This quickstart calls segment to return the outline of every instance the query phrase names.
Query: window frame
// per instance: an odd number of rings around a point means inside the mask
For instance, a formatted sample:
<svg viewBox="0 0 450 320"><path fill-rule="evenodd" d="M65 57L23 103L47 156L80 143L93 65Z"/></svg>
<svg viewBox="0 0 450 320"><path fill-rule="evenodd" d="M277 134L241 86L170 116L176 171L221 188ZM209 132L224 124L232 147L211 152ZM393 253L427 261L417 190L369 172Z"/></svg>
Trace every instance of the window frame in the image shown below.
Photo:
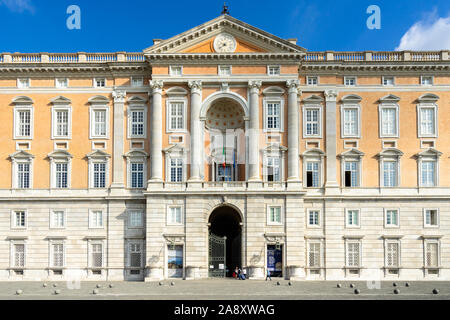
<svg viewBox="0 0 450 320"><path fill-rule="evenodd" d="M107 189L109 185L109 159L105 157L106 158L96 158L91 160L90 158L89 163L89 188L92 189L102 190L103 189ZM96 187L95 184L95 164L104 164L105 166L105 186L103 187Z"/></svg>
<svg viewBox="0 0 450 320"><path fill-rule="evenodd" d="M419 157L418 164L418 186L421 188L429 188L438 187L439 185L439 158L440 157L437 156L433 157ZM433 162L434 164L434 185L424 185L423 182L423 174L422 167L425 162Z"/></svg>
<svg viewBox="0 0 450 320"><path fill-rule="evenodd" d="M49 212L49 228L52 229L66 229L67 223L67 210L65 209L50 209ZM57 212L62 212L63 216L63 225L61 226L56 226L55 223L54 218L54 214Z"/></svg>
<svg viewBox="0 0 450 320"><path fill-rule="evenodd" d="M362 243L361 239L358 239L348 238L346 239L345 240L345 267L348 269L361 269L362 267ZM356 266L350 265L349 262L349 252L350 254L349 245L351 244L355 244L353 243L358 243L359 245L359 249L358 256L359 254L358 265Z"/></svg>
<svg viewBox="0 0 450 320"><path fill-rule="evenodd" d="M218 65L218 75L221 76L231 76L232 74L232 65ZM222 68L229 68L229 73L225 73L224 75L223 70Z"/></svg>
<svg viewBox="0 0 450 320"><path fill-rule="evenodd" d="M319 78L321 77L317 76L306 76L306 85L309 86L318 86L319 84ZM316 79L316 83L314 84L310 84L309 81L311 79L313 79L314 78Z"/></svg>
<svg viewBox="0 0 450 320"><path fill-rule="evenodd" d="M400 125L399 116L399 105L395 103L383 103L379 104L379 137L382 138L399 138L400 134L400 128L399 123ZM383 133L384 126L383 125L383 110L385 109L394 109L395 111L395 132L392 134L387 134Z"/></svg>
<svg viewBox="0 0 450 320"><path fill-rule="evenodd" d="M17 78L17 80L16 85L18 89L26 89L31 87L31 78ZM24 86L21 85L21 81L24 80L28 81L26 82L28 83Z"/></svg>
<svg viewBox="0 0 450 320"><path fill-rule="evenodd" d="M34 134L34 108L32 104L26 104L22 105L16 105L14 108L14 140L33 140ZM18 133L19 127L20 129L19 122L19 118L20 120L19 113L21 111L26 111L30 112L30 135L26 136L19 135Z"/></svg>
<svg viewBox="0 0 450 320"><path fill-rule="evenodd" d="M50 269L64 269L66 266L66 245L64 240L56 239L50 239L49 244L49 265ZM63 250L62 255L63 255L62 260L62 266L56 266L54 263L54 245L62 245Z"/></svg>
<svg viewBox="0 0 450 320"><path fill-rule="evenodd" d="M62 78L56 77L55 80L55 88L68 88L69 86L69 78L65 77L67 78ZM63 86L61 86L60 80L65 80L65 85Z"/></svg>
<svg viewBox="0 0 450 320"><path fill-rule="evenodd" d="M345 211L345 228L353 229L357 229L361 228L361 209L357 208L345 208L344 213ZM349 211L357 211L358 220L358 224L349 224L349 220L348 217ZM354 220L354 218L351 219Z"/></svg>
<svg viewBox="0 0 450 320"><path fill-rule="evenodd" d="M267 65L267 75L270 76L280 76L281 74L281 65ZM271 74L270 70L272 69L270 68L277 68L278 70L278 72L274 74Z"/></svg>
<svg viewBox="0 0 450 320"><path fill-rule="evenodd" d="M141 77L137 76L132 76L130 80L130 86L133 87L140 87L144 86L144 78L142 75ZM137 85L133 82L137 79L142 80L139 83L139 85Z"/></svg>
<svg viewBox="0 0 450 320"><path fill-rule="evenodd" d="M420 85L423 86L433 86L434 84L434 76L422 76L424 75L420 76ZM423 81L424 78L431 78L431 83L429 84L424 84Z"/></svg>
<svg viewBox="0 0 450 320"><path fill-rule="evenodd" d="M26 239L11 239L10 242L10 268L18 270L26 269L27 267L27 243ZM16 266L15 263L16 252L15 247L17 245L22 245L24 246L23 259L23 266Z"/></svg>
<svg viewBox="0 0 450 320"><path fill-rule="evenodd" d="M263 108L264 126L263 130L265 133L269 133L284 132L284 98L281 97L283 96L276 96L272 97L264 97L263 100ZM279 128L268 128L268 117L269 119L268 110L268 105L271 104L275 104L278 103L280 107L280 113L278 117L279 121Z"/></svg>
<svg viewBox="0 0 450 320"><path fill-rule="evenodd" d="M384 213L384 228L400 228L400 208L385 208L383 209ZM388 212L390 212L391 211L396 211L397 219L397 224L388 224ZM392 221L392 218L391 219Z"/></svg>
<svg viewBox="0 0 450 320"><path fill-rule="evenodd" d="M169 75L174 77L178 76L182 76L183 74L183 65L170 65L169 68ZM180 68L180 74L178 74L174 73L174 68Z"/></svg>
<svg viewBox="0 0 450 320"><path fill-rule="evenodd" d="M105 227L105 222L104 224L105 217L104 210L100 209L89 209L88 214L88 229L104 229ZM100 226L96 225L93 224L93 214L96 212L100 212L101 216L101 222L102 222Z"/></svg>
<svg viewBox="0 0 450 320"><path fill-rule="evenodd" d="M342 187L345 188L360 188L362 185L362 160L361 158L357 159L348 157L350 158L342 158L341 161L341 169L342 171L341 175L341 179ZM346 186L345 183L345 171L346 173L345 167L347 162L353 162L357 164L357 169L356 173L357 177L356 176L356 181L358 184L354 186Z"/></svg>
<svg viewBox="0 0 450 320"><path fill-rule="evenodd" d="M270 204L266 205L266 224L269 226L282 226L284 223L284 206L280 204ZM279 208L280 212L280 221L271 221L271 208Z"/></svg>
<svg viewBox="0 0 450 320"><path fill-rule="evenodd" d="M349 87L357 86L357 76L344 76L344 86ZM354 80L354 84L347 84L347 80L350 80L348 79L352 79Z"/></svg>
<svg viewBox="0 0 450 320"><path fill-rule="evenodd" d="M172 205L167 205L166 210L166 225L169 226L183 226L184 224L184 207L183 205L175 204L170 204ZM174 209L175 208L179 208L180 210L180 222L178 222L174 220L172 220L172 209Z"/></svg>
<svg viewBox="0 0 450 320"><path fill-rule="evenodd" d="M417 104L417 130L418 138L438 138L438 121L439 123L438 114L438 107L436 103L422 103L424 102ZM434 126L433 127L434 132L431 134L422 133L422 128L421 124L422 120L422 114L421 110L424 109L433 109L434 122Z"/></svg>
<svg viewBox="0 0 450 320"><path fill-rule="evenodd" d="M307 239L306 254L306 263L307 269L322 269L324 266L324 254L325 252L324 247L324 243L323 239L317 238L309 238L311 239ZM318 244L319 246L319 265L311 266L310 263L311 244Z"/></svg>
<svg viewBox="0 0 450 320"><path fill-rule="evenodd" d="M147 106L143 104L132 104L134 105L129 105L127 109L127 114L128 122L127 120L128 128L128 139L138 138L139 139L145 139L147 138L147 134L148 118L147 120L148 113L147 115L148 110ZM133 121L132 117L132 113L138 111L136 112L142 111L143 113L143 134L141 135L137 134L133 134L132 127Z"/></svg>
<svg viewBox="0 0 450 320"><path fill-rule="evenodd" d="M395 86L395 76L382 76L382 86ZM392 84L385 84L385 80L387 79L391 78L392 78Z"/></svg>
<svg viewBox="0 0 450 320"><path fill-rule="evenodd" d="M425 228L429 228L436 229L440 228L440 215L439 208L424 208L423 211L423 227ZM426 220L426 215L427 211L436 211L436 219L437 223L436 225L428 224Z"/></svg>
<svg viewBox="0 0 450 320"><path fill-rule="evenodd" d="M303 115L303 138L314 138L321 139L323 135L323 126L323 122L322 105L318 104L305 104L303 107L302 111ZM318 121L317 119L318 127L318 133L316 134L308 134L307 129L307 114L308 110L317 110L318 112Z"/></svg>
<svg viewBox="0 0 450 320"><path fill-rule="evenodd" d="M72 138L72 109L71 105L55 105L53 106L52 107L52 120L51 139L54 140L71 140ZM58 112L61 111L67 112L68 121L67 122L67 135L58 135L57 132L58 128L57 123L57 112Z"/></svg>
<svg viewBox="0 0 450 320"><path fill-rule="evenodd" d="M52 174L51 188L54 189L62 190L66 190L71 188L71 158L61 159L62 158L58 158L51 161L51 176ZM57 170L57 164L61 164L62 163L66 163L67 165L67 186L65 187L57 187L57 173L56 168Z"/></svg>
<svg viewBox="0 0 450 320"><path fill-rule="evenodd" d="M10 228L13 230L27 230L28 228L28 214L29 214L27 209L13 209L12 211L11 209L10 216L11 219L10 224ZM18 212L24 212L24 226L18 226L16 222L17 222L16 217L16 213Z"/></svg>
<svg viewBox="0 0 450 320"><path fill-rule="evenodd" d="M103 240L93 239L89 239L88 242L88 268L96 270L96 269L100 269L104 268L105 264L105 247L104 242ZM101 257L102 259L102 265L100 266L93 266L93 249L93 245L101 245L102 247Z"/></svg>
<svg viewBox="0 0 450 320"><path fill-rule="evenodd" d="M400 269L401 267L401 240L398 238L385 238L384 241L384 268L388 270L391 269ZM388 265L388 245L393 243L398 245L397 246L397 258L398 262L397 265Z"/></svg>
<svg viewBox="0 0 450 320"><path fill-rule="evenodd" d="M95 139L109 139L110 137L110 110L108 105L106 104L91 104L89 111L90 120L89 122L90 126L89 131L89 138L90 140ZM105 122L106 130L105 135L97 135L95 132L95 112L98 111L104 111L105 113Z"/></svg>
<svg viewBox="0 0 450 320"><path fill-rule="evenodd" d="M93 80L93 87L96 88L103 88L107 87L107 78L105 77L94 77ZM98 86L98 83L96 83L100 80L104 80L104 85L102 86Z"/></svg>
<svg viewBox="0 0 450 320"><path fill-rule="evenodd" d="M33 165L34 163L33 158L32 156L28 158L22 157L16 157L12 158L12 189L23 190L28 190L33 189ZM23 188L19 187L20 182L19 175L19 165L23 165L21 164L28 164L29 166L28 177L28 181L29 187L27 188Z"/></svg>
<svg viewBox="0 0 450 320"><path fill-rule="evenodd" d="M426 270L431 269L439 269L441 266L441 242L439 239L435 238L429 238L425 237L423 240L423 259L424 257L423 263L424 267ZM433 243L437 244L437 266L428 266L427 263L427 255L428 251L427 248L429 243Z"/></svg>
<svg viewBox="0 0 450 320"><path fill-rule="evenodd" d="M359 103L343 103L341 106L340 114L341 130L341 138L349 138L360 139L361 137L361 107ZM357 131L356 134L351 134L345 133L345 111L349 109L356 109L357 115L357 122L356 127Z"/></svg>
<svg viewBox="0 0 450 320"><path fill-rule="evenodd" d="M307 217L306 215L307 223L307 227L310 228L321 228L322 226L322 210L319 208L307 208ZM312 212L317 212L318 214L317 219L318 217L318 224L311 224L310 217L310 216Z"/></svg>
<svg viewBox="0 0 450 320"><path fill-rule="evenodd" d="M143 229L145 225L145 215L144 210L140 209L128 209L127 212L127 229ZM138 213L140 214L140 225L132 225L132 214L135 214Z"/></svg>
<svg viewBox="0 0 450 320"><path fill-rule="evenodd" d="M186 97L168 97L166 100L166 133L187 133L187 104L188 102ZM181 103L182 105L182 123L183 128L172 128L171 125L171 121L172 117L171 112L171 107L173 103Z"/></svg>

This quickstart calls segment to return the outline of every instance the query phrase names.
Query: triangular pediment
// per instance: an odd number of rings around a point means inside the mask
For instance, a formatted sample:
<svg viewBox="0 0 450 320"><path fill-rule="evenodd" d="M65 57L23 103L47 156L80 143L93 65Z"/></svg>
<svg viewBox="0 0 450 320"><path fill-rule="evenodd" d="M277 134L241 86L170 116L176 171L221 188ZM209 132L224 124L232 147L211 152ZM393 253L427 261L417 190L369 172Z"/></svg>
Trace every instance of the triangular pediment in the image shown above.
<svg viewBox="0 0 450 320"><path fill-rule="evenodd" d="M222 15L212 20L166 40L160 40L154 41L154 45L144 50L144 54L185 53L216 53L214 46L214 41L217 35L225 33L232 36L236 43L236 50L232 53L303 53L307 50L289 41L278 37L241 21L228 15Z"/></svg>

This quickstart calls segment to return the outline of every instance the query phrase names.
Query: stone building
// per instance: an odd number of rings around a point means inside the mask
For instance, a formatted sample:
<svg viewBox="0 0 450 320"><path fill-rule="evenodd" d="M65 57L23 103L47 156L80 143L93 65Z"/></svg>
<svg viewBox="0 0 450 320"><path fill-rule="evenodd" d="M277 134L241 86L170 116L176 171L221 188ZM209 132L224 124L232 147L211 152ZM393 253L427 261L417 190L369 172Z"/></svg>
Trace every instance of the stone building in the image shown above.
<svg viewBox="0 0 450 320"><path fill-rule="evenodd" d="M156 280L173 277L192 279L230 275L236 266L243 268L251 279L263 279L268 269L275 276L296 280L379 279L450 280L450 112L450 52L372 52L311 52L296 44L297 39L282 39L225 14L167 40L155 39L153 45L139 53L79 53L0 54L0 95L2 124L0 128L0 280Z"/></svg>

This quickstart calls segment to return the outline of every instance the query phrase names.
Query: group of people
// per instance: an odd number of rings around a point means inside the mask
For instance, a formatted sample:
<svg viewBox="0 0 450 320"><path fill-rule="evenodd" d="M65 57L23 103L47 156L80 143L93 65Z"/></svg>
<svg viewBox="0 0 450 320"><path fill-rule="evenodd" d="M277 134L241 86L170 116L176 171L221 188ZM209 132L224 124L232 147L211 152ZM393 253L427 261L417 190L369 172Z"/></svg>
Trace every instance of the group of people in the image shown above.
<svg viewBox="0 0 450 320"><path fill-rule="evenodd" d="M245 269L243 272L237 265L235 269L235 270L232 275L233 277L239 280L245 280L246 278L246 273ZM271 281L271 276L270 271L267 267L266 279L265 279L266 281L269 280Z"/></svg>

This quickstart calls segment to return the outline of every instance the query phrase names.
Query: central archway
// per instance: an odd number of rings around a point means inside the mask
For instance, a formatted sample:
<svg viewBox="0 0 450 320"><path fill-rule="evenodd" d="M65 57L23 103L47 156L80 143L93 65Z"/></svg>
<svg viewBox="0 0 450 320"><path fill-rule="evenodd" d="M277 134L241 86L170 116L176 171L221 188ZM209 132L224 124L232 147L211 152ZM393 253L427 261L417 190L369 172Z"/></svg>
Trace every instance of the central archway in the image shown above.
<svg viewBox="0 0 450 320"><path fill-rule="evenodd" d="M224 255L225 255L225 274L227 277L231 277L234 270L238 265L242 270L242 230L241 223L242 221L240 213L233 207L224 205L217 208L212 212L209 218L209 233L213 236L226 237L225 243L226 243Z"/></svg>

